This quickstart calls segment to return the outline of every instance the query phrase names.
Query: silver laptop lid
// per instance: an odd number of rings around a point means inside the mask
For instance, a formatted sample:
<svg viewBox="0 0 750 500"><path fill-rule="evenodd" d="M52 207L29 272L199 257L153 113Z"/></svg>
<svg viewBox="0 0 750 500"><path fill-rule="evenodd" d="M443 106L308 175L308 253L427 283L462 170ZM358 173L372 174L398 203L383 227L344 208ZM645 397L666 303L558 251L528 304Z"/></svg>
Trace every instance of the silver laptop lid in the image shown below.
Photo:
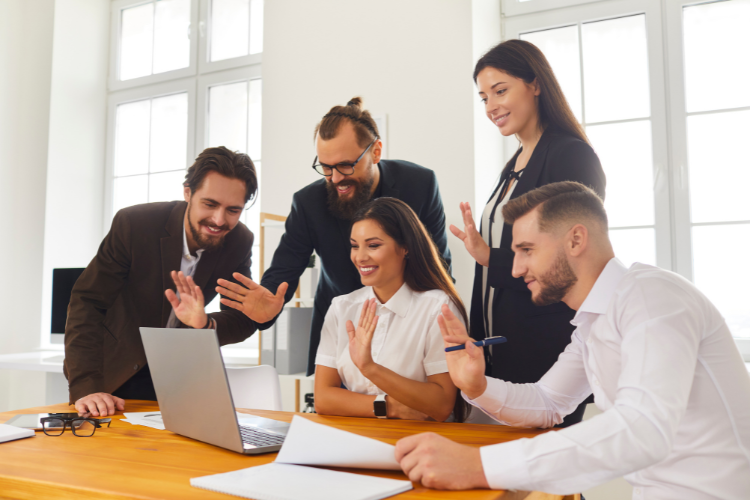
<svg viewBox="0 0 750 500"><path fill-rule="evenodd" d="M217 337L214 330L142 328L140 330L164 424L167 430L207 443L242 453L243 446L233 402Z"/></svg>

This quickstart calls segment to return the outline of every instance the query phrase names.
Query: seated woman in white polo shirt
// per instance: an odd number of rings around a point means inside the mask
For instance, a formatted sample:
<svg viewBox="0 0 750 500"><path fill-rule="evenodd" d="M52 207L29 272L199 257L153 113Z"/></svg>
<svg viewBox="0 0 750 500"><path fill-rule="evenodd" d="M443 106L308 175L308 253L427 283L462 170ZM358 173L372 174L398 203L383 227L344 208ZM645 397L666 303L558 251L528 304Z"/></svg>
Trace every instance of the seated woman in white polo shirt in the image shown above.
<svg viewBox="0 0 750 500"><path fill-rule="evenodd" d="M367 205L354 217L351 233L351 260L359 271L364 288L334 299L325 319L315 362L315 405L317 413L344 416L446 420L453 413L456 420L463 420L465 408L449 375L437 317L443 304L447 304L457 317L466 319L466 312L450 277L428 232L408 205L394 198L378 198Z"/></svg>

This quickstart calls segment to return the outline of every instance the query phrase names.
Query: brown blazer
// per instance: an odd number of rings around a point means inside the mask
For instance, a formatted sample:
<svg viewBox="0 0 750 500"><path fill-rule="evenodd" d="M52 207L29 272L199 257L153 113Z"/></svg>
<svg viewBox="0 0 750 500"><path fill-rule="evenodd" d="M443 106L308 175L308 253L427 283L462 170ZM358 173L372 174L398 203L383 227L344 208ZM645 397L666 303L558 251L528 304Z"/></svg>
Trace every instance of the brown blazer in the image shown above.
<svg viewBox="0 0 750 500"><path fill-rule="evenodd" d="M176 289L169 272L180 269L183 246L184 216L187 206L183 200L139 205L123 209L116 214L110 231L101 244L97 254L76 282L72 292L65 332L65 352L64 371L69 383L69 395L71 403L86 395L98 392L112 393L147 363L138 327L165 327L172 309L163 292L168 288ZM201 287L207 305L216 295L215 287L219 278L235 281L231 276L234 271L250 277L250 268L253 233L240 222L225 238L224 246L218 251L203 254L194 275L195 283ZM222 311L210 315L216 322L220 345L242 342L258 329L256 324L242 313L222 305Z"/></svg>

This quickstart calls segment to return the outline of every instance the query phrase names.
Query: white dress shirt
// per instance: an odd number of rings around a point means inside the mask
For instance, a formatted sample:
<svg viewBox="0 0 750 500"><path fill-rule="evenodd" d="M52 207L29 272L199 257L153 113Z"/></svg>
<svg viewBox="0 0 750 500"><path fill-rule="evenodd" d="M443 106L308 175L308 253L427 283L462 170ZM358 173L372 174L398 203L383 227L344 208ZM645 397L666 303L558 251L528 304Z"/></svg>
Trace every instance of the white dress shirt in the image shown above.
<svg viewBox="0 0 750 500"><path fill-rule="evenodd" d="M627 270L617 259L610 260L571 323L577 327L571 341L554 366L536 384L514 384L489 378L486 392L470 402L498 420L515 425L546 428L558 423L592 392L602 414L568 428L531 438L480 448L485 475L492 488L536 490L559 494L577 493L622 475L634 486L633 499L750 499L750 377L723 318L712 303L684 278L659 268L637 263Z"/></svg>
<svg viewBox="0 0 750 500"><path fill-rule="evenodd" d="M190 252L186 234L187 232L183 225L183 249L180 270L186 276L194 276L196 270L204 249L198 249L195 257ZM179 324L179 320L177 319L173 309L172 308L167 324L167 328L176 328ZM178 297L179 299L179 292L175 292Z"/></svg>
<svg viewBox="0 0 750 500"><path fill-rule="evenodd" d="M343 384L351 391L363 394L375 395L384 393L362 374L354 364L349 353L349 339L345 323L350 320L357 326L364 302L373 298L377 300L376 313L379 317L372 341L372 357L376 363L389 369L406 378L426 383L428 376L448 372L443 342L437 319L443 304L448 304L452 312L461 319L459 312L447 294L440 290L414 292L405 283L394 296L384 304L380 304L371 287L365 287L349 294L334 298L325 318L315 364L329 367L337 370Z"/></svg>

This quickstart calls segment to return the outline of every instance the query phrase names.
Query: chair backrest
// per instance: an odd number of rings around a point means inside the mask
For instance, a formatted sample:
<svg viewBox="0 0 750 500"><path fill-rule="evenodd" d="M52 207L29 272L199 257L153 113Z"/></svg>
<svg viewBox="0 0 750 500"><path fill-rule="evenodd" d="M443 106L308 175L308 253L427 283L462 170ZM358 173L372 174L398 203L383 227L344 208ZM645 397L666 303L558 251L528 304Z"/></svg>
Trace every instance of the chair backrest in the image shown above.
<svg viewBox="0 0 750 500"><path fill-rule="evenodd" d="M256 367L240 368L226 368L227 377L235 407L239 408L271 410L282 411L280 384L278 374L274 367L266 365L261 365Z"/></svg>

